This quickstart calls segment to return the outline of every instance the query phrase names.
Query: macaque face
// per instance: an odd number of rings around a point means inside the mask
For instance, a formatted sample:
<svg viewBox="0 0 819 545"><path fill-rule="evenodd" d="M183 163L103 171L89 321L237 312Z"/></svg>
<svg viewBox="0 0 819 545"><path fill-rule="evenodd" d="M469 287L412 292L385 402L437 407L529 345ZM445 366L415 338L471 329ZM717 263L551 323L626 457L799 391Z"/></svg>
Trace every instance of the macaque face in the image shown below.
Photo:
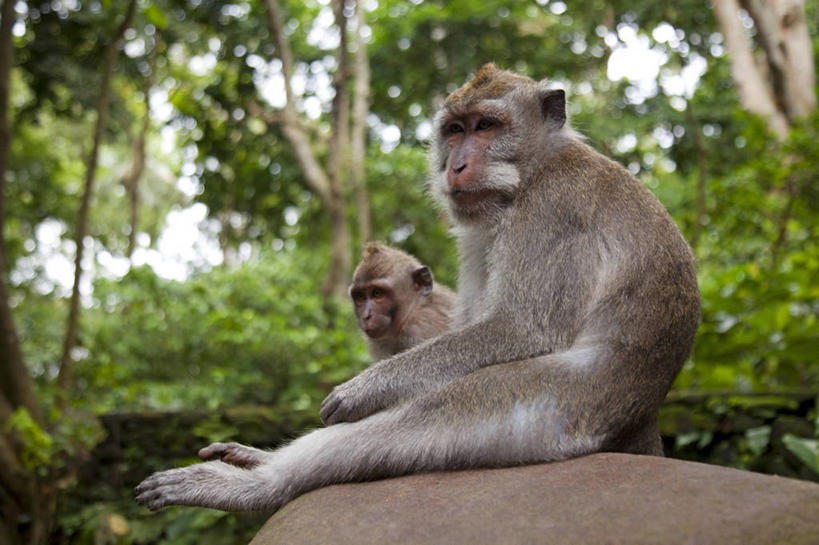
<svg viewBox="0 0 819 545"><path fill-rule="evenodd" d="M438 117L437 141L440 145L438 153L440 159L438 175L433 183L433 192L449 209L458 221L467 223L492 216L492 212L503 208L510 203L519 181L519 174L515 166L512 153L513 125L509 119L509 113L496 101L484 101L477 103L445 109Z"/></svg>
<svg viewBox="0 0 819 545"><path fill-rule="evenodd" d="M350 293L358 319L360 328L372 339L379 339L390 333L395 317L397 307L395 295L393 289L386 284L374 282L361 285L355 285L351 288Z"/></svg>

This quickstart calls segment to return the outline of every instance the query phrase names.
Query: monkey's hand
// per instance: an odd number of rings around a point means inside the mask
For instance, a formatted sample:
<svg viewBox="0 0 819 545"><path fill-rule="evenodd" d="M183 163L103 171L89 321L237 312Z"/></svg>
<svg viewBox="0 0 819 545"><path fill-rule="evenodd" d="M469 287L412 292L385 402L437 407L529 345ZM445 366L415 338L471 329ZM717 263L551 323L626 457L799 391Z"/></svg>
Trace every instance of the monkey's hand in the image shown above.
<svg viewBox="0 0 819 545"><path fill-rule="evenodd" d="M220 443L216 442L202 449L197 453L202 460L208 460L219 459L224 462L234 466L249 469L257 466L272 458L273 454L265 451L233 442L229 443Z"/></svg>
<svg viewBox="0 0 819 545"><path fill-rule="evenodd" d="M135 488L136 502L155 511L167 506L180 505L206 507L228 511L269 508L268 502L264 505L257 505L258 498L253 498L255 490L266 488L252 472L217 461L197 464L155 473L144 480ZM270 501L275 500L275 494L267 494Z"/></svg>
<svg viewBox="0 0 819 545"><path fill-rule="evenodd" d="M386 407L383 397L372 391L368 386L365 372L344 383L336 386L333 390L322 402L320 410L320 417L323 423L328 426L336 423L357 421Z"/></svg>

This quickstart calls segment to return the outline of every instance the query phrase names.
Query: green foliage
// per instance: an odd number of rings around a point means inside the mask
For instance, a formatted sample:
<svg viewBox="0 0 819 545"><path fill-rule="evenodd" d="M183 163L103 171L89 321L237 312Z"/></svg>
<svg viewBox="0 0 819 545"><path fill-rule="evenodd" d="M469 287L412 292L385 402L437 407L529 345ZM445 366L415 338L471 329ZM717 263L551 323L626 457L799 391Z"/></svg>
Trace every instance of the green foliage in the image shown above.
<svg viewBox="0 0 819 545"><path fill-rule="evenodd" d="M149 267L133 268L121 281L99 280L94 287L94 306L86 312L82 342L89 355L77 364L78 402L98 411L203 407L211 409L242 403L264 403L296 408L315 407L332 385L364 367L368 357L347 301L327 306L318 289L323 265L320 252L285 251L267 251L257 259L233 269L215 269L183 283L159 279Z"/></svg>
<svg viewBox="0 0 819 545"><path fill-rule="evenodd" d="M70 543L217 543L246 541L260 521L203 510L173 509L153 516L136 506L124 490L153 470L189 460L201 443L223 439L264 443L259 435L276 417L298 411L312 416L329 388L363 368L369 360L347 301L324 301L318 289L327 266L329 227L322 203L308 188L278 123L268 117L278 67L262 2L155 0L139 2L137 17L117 63L88 239L98 257L92 290L85 293L70 409L61 412L55 387L67 305L46 255L72 257L72 238L97 100L102 47L121 19L126 2L18 2L17 65L12 75L11 114L12 133L6 199L5 247L14 316L47 423L42 429L20 410L8 424L25 442L25 467L42 475L67 475L92 450L109 454L97 416L111 413L202 410L209 416L191 419L162 414L162 423L139 435L131 428L106 427L110 434L136 434L140 444L122 446L123 458L70 491L60 519L61 538ZM704 402L666 406L661 422L666 443L676 456L813 479L818 471L815 413L805 401L819 391L819 185L819 112L799 122L784 143L774 139L764 121L741 111L711 7L701 0L638 3L621 1L543 2L390 0L367 3L372 90L366 170L375 238L400 246L431 266L438 281L456 286L457 256L444 218L425 194L426 160L423 142L432 113L443 98L482 63L490 60L538 79L548 77L568 90L571 120L592 145L630 168L660 198L695 249L703 301L701 325L693 354L674 386L677 392L730 391L772 395L713 395ZM146 250L156 249L169 211L194 203L205 204L224 253L237 256L240 243L250 256L244 263L207 270L192 266L187 281L165 280L147 266L132 266L124 277L105 269L103 257L122 260L130 227L122 179L131 164L136 130L150 102L147 167L140 183L139 233L147 234ZM336 68L331 47L317 39L329 9L325 1L281 1L302 92L297 109L317 100L321 107L306 125L318 159L326 160L330 107L321 89ZM635 81L608 79L609 58L621 45L618 30L630 31L666 60L657 83L704 58L708 65L693 94L673 94L662 85L644 92ZM381 145L380 130L390 124L402 132L396 147ZM674 25L678 43L657 40L652 32L661 23ZM806 2L816 52L819 2ZM53 247L37 235L46 226L62 237ZM295 417L295 425L275 436L291 434L312 423ZM159 445L166 451L145 453L146 445ZM349 204L351 224L359 212Z"/></svg>
<svg viewBox="0 0 819 545"><path fill-rule="evenodd" d="M24 408L20 406L5 423L4 433L15 433L25 445L22 452L22 461L27 471L36 471L40 468L49 464L55 454L53 438L32 419L30 413Z"/></svg>
<svg viewBox="0 0 819 545"><path fill-rule="evenodd" d="M803 439L787 433L783 438L784 445L808 467L819 475L819 440Z"/></svg>
<svg viewBox="0 0 819 545"><path fill-rule="evenodd" d="M417 146L400 145L388 154L371 148L367 167L375 238L400 247L431 267L436 280L450 286L456 286L457 255L453 241L448 237L444 214L433 205L431 198L426 195L426 181L427 161L425 151ZM396 206L396 203L405 203L405 206Z"/></svg>
<svg viewBox="0 0 819 545"><path fill-rule="evenodd" d="M817 398L815 394L799 393L776 395L754 394L743 395L709 394L681 394L673 393L661 409L659 425L668 453L673 457L706 462L779 475L815 480L819 479L812 457L814 443L813 439L801 439L814 433L811 420L815 419Z"/></svg>
<svg viewBox="0 0 819 545"><path fill-rule="evenodd" d="M708 188L712 193L709 219L699 251L699 277L703 300L703 317L692 363L687 366L677 385L686 388L705 387L751 389L789 388L819 388L819 369L815 357L819 339L819 288L814 280L819 277L819 228L815 220L817 196L813 181L819 178L819 162L815 142L819 134L819 115L814 115L797 128L781 147L756 131L746 130L747 146L758 150L753 159L727 174L714 179ZM733 241L728 248L725 240Z"/></svg>

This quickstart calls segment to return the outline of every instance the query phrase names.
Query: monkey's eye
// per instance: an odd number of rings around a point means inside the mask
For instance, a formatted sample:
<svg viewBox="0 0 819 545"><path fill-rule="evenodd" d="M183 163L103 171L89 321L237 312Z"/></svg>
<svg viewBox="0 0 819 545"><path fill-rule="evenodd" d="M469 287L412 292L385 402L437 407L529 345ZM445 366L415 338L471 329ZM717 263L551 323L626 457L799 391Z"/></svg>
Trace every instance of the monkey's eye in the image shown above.
<svg viewBox="0 0 819 545"><path fill-rule="evenodd" d="M445 128L445 132L448 134L456 134L464 132L463 126L459 123L449 123Z"/></svg>
<svg viewBox="0 0 819 545"><path fill-rule="evenodd" d="M363 293L358 291L351 294L353 300L355 304L360 304L364 301L365 297Z"/></svg>
<svg viewBox="0 0 819 545"><path fill-rule="evenodd" d="M492 121L489 120L484 118L479 120L476 126L476 130L485 130L491 128L493 125Z"/></svg>
<svg viewBox="0 0 819 545"><path fill-rule="evenodd" d="M373 288L372 293L371 291L371 296L376 299L379 299L385 296L385 291L380 288Z"/></svg>

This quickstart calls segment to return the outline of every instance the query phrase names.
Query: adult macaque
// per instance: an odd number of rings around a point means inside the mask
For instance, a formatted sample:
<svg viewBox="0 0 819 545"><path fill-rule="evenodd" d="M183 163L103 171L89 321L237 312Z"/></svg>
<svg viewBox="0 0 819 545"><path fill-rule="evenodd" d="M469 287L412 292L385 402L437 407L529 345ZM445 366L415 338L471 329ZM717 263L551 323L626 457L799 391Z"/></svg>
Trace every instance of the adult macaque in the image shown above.
<svg viewBox="0 0 819 545"><path fill-rule="evenodd" d="M429 268L407 253L377 242L369 242L362 253L362 260L355 270L350 288L350 294L359 325L366 335L370 354L377 361L401 352L448 330L456 298L451 290L435 282Z"/></svg>
<svg viewBox="0 0 819 545"><path fill-rule="evenodd" d="M322 403L321 418L331 426L314 431L273 452L263 452L251 470L216 460L154 474L137 487L138 501L154 510L167 505L194 505L229 510L275 510L299 494L328 484L444 469L506 466L564 459L603 450L662 455L656 423L659 405L690 351L699 317L699 297L691 252L667 212L647 188L624 169L581 142L566 124L564 92L535 81L485 64L468 83L448 97L436 118L430 153L432 194L448 209L461 248L457 319L449 332L379 362L337 388ZM205 456L231 459L236 450L219 444L206 448Z"/></svg>

